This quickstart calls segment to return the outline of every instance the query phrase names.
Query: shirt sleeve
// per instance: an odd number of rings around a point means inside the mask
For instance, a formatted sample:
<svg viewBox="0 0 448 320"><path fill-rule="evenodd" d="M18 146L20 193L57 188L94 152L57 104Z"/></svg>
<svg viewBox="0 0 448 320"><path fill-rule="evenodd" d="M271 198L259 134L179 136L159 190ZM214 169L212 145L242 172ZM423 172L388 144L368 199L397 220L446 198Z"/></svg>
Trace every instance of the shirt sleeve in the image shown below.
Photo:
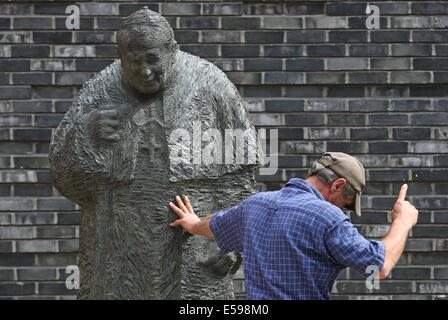
<svg viewBox="0 0 448 320"><path fill-rule="evenodd" d="M212 217L210 221L210 228L213 234L217 244L221 251L225 253L232 251L243 251L243 221L242 217L243 211L243 203L238 206L233 207L227 210L216 212Z"/></svg>
<svg viewBox="0 0 448 320"><path fill-rule="evenodd" d="M351 267L363 275L367 276L371 275L371 270L367 268L370 266L378 267L378 273L384 265L386 249L384 243L381 241L372 240L368 241L363 237L348 219L346 219L331 227L325 235L325 242L329 258L344 267Z"/></svg>

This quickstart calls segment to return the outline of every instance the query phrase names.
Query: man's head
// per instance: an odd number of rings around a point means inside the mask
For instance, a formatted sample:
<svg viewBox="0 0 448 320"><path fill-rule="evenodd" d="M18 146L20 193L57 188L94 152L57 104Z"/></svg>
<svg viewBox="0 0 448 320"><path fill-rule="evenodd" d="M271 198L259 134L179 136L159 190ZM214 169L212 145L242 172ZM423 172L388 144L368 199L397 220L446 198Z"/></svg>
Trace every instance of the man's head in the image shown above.
<svg viewBox="0 0 448 320"><path fill-rule="evenodd" d="M129 85L143 95L149 95L155 93L164 87L166 78L174 62L174 57L177 50L173 32L167 20L159 14L144 7L125 18L117 34L118 50L125 78Z"/></svg>
<svg viewBox="0 0 448 320"><path fill-rule="evenodd" d="M365 170L361 163L355 158L347 154L339 152L328 152L323 155L321 159L315 162L308 173L308 178L316 176L322 185L323 196L328 201L341 209L348 208L355 211L357 215L361 215L361 209L360 200L362 192L365 187Z"/></svg>

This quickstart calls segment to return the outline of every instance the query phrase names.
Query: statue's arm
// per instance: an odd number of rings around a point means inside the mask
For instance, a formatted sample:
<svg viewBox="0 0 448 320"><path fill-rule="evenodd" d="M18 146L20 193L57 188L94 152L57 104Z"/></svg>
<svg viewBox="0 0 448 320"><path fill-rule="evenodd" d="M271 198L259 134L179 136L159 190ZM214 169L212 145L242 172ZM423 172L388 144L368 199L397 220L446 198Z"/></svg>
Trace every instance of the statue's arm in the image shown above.
<svg viewBox="0 0 448 320"><path fill-rule="evenodd" d="M74 105L71 107L54 133L51 141L49 154L53 183L60 193L72 201L84 207L91 205L94 200L97 181L107 176L109 157L110 150L105 150L97 147L93 141L90 128L91 119L94 115L94 108L78 105L79 101L75 101Z"/></svg>

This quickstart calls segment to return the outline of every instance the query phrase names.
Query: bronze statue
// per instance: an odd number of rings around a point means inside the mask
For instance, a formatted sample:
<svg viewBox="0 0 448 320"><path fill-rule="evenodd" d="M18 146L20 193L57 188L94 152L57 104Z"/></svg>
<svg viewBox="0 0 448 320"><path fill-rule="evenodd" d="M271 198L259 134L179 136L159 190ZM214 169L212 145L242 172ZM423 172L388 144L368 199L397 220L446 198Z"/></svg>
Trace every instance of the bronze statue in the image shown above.
<svg viewBox="0 0 448 320"><path fill-rule="evenodd" d="M248 143L244 163L235 160L221 161L219 134L224 137L228 130L241 130L250 141L256 140L254 127L250 123L244 104L236 88L219 69L207 61L178 50L172 30L165 18L145 7L125 18L117 36L119 59L84 84L70 109L54 133L50 147L50 162L54 185L66 197L82 207L79 266L81 275L78 299L233 299L232 275L238 269L241 259L238 253L222 254L213 240L184 234L180 227L172 228L168 225L177 218L167 205L178 194L187 195L196 200L192 204L201 216L234 206L255 192L254 172L258 162L253 152L257 144Z"/></svg>

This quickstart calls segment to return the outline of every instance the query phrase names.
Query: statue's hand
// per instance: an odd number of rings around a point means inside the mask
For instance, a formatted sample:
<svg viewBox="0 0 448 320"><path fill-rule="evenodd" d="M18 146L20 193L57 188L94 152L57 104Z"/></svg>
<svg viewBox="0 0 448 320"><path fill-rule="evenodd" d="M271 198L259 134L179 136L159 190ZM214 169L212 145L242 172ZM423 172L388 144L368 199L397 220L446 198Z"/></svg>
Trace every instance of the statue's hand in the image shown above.
<svg viewBox="0 0 448 320"><path fill-rule="evenodd" d="M91 124L91 133L95 141L99 142L101 141L110 142L114 142L120 139L119 129L123 121L124 117L129 111L129 106L116 105L112 105L106 104L98 107L95 111Z"/></svg>

